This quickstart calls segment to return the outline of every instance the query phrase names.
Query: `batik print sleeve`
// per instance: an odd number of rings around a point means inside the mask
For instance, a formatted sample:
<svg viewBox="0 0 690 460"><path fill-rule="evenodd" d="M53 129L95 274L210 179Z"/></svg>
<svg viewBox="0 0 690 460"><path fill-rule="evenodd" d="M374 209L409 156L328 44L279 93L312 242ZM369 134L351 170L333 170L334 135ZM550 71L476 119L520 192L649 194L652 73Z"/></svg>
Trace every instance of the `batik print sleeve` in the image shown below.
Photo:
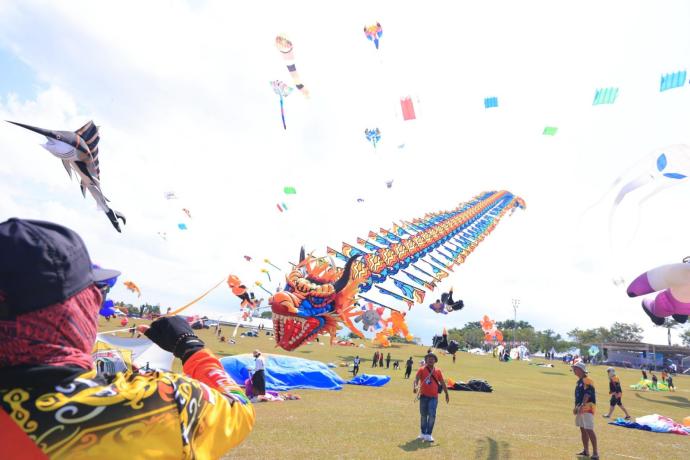
<svg viewBox="0 0 690 460"><path fill-rule="evenodd" d="M202 384L198 388L203 391L199 398L189 398L181 391L177 398L182 420L183 438L189 442L196 458L217 458L242 442L252 430L255 420L254 408L242 390L225 371L219 361L209 349L202 349L191 356L185 363L183 367L185 374ZM192 388L193 394L197 388ZM196 400L196 404L190 402Z"/></svg>

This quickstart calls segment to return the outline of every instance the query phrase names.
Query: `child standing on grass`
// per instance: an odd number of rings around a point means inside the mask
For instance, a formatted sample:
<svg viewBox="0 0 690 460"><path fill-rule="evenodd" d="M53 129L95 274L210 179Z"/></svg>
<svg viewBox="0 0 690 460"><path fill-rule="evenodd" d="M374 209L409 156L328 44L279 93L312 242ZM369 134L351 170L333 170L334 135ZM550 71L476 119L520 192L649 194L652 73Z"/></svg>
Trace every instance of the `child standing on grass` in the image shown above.
<svg viewBox="0 0 690 460"><path fill-rule="evenodd" d="M594 430L594 415L596 404L596 396L593 381L587 376L586 365L582 362L573 364L572 369L574 373L578 378L575 390L575 406L572 413L576 416L575 423L580 429L583 446L583 451L577 454L581 456L589 456L589 444L591 441L593 454L590 458L593 460L599 460L597 443L597 439Z"/></svg>
<svg viewBox="0 0 690 460"><path fill-rule="evenodd" d="M668 374L667 379L667 384L669 391L671 391L675 392L675 387L673 381L672 375L670 374Z"/></svg>
<svg viewBox="0 0 690 460"><path fill-rule="evenodd" d="M626 420L630 420L630 415L622 404L622 389L619 378L615 373L615 369L613 367L609 367L607 371L609 379L609 394L611 395L610 404L610 409L608 413L602 416L609 419L614 410L616 405L617 405L624 411Z"/></svg>

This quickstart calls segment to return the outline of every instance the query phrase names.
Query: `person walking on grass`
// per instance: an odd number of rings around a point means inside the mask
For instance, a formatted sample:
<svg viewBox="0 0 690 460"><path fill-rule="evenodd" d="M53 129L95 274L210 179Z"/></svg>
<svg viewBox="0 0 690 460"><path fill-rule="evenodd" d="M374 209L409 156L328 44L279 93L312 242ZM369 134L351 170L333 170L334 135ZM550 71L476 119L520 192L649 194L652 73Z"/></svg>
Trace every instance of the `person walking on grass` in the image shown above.
<svg viewBox="0 0 690 460"><path fill-rule="evenodd" d="M357 376L359 371L360 359L358 355L354 358L353 363L353 376Z"/></svg>
<svg viewBox="0 0 690 460"><path fill-rule="evenodd" d="M417 439L427 442L435 442L432 433L434 427L438 402L438 395L441 390L445 393L445 397L446 403L449 403L449 395L445 380L440 370L434 367L438 360L437 356L433 353L428 353L425 358L425 365L419 369L416 375L413 386L413 393L418 394L420 406L421 426L421 432Z"/></svg>
<svg viewBox="0 0 690 460"><path fill-rule="evenodd" d="M373 358L372 364L372 368L373 368L377 367L378 363L379 353L378 351L375 351Z"/></svg>
<svg viewBox="0 0 690 460"><path fill-rule="evenodd" d="M386 368L388 369L390 365L391 357L390 353L387 353L386 360L385 358L386 364Z"/></svg>
<svg viewBox="0 0 690 460"><path fill-rule="evenodd" d="M609 394L611 395L610 404L610 409L608 413L603 415L604 418L610 418L614 410L616 405L617 405L622 409L625 414L625 419L630 421L631 417L625 408L622 404L622 389L619 378L616 374L614 367L609 367L607 371L609 379Z"/></svg>
<svg viewBox="0 0 690 460"><path fill-rule="evenodd" d="M379 367L383 368L384 363L384 359L383 352L379 352Z"/></svg>
<svg viewBox="0 0 690 460"><path fill-rule="evenodd" d="M264 359L260 351L258 349L253 351L253 356L255 359L255 363L252 375L252 385L254 392L255 396L265 396L265 364Z"/></svg>
<svg viewBox="0 0 690 460"><path fill-rule="evenodd" d="M412 357L410 356L408 360L406 362L405 379L409 379L410 376L412 371L412 366L414 362Z"/></svg>
<svg viewBox="0 0 690 460"><path fill-rule="evenodd" d="M589 456L589 444L591 441L592 447L592 460L599 460L597 440L594 430L594 414L596 406L596 394L593 382L587 375L586 365L582 362L573 364L572 369L574 373L578 378L575 390L575 406L573 410L575 417L575 424L580 428L583 447L583 451L577 454L580 456Z"/></svg>

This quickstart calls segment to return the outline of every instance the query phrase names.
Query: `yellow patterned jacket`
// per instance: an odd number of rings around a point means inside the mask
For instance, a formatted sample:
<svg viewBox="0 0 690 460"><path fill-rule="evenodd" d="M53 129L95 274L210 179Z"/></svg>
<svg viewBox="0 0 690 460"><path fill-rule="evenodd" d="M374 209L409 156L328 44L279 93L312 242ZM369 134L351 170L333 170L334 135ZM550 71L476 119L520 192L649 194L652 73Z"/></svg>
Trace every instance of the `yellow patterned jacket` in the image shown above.
<svg viewBox="0 0 690 460"><path fill-rule="evenodd" d="M186 375L155 371L143 374L119 373L109 380L97 375L95 370L86 371L73 368L44 366L20 369L0 370L0 406L21 429L52 459L183 459L216 459L244 440L252 430L255 418L254 409L242 391L230 378L212 353L205 349L197 352L186 361L183 368Z"/></svg>

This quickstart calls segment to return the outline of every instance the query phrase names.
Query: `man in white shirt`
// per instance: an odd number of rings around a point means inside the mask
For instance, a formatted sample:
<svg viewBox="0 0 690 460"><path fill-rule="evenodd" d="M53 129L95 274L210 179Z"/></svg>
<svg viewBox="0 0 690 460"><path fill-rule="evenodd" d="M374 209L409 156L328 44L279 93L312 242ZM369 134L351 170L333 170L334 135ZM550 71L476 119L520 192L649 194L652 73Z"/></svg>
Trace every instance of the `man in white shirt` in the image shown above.
<svg viewBox="0 0 690 460"><path fill-rule="evenodd" d="M265 395L265 363L260 351L258 350L254 350L253 355L255 359L255 363L254 370L252 377L252 382L253 392L255 396L260 396Z"/></svg>

